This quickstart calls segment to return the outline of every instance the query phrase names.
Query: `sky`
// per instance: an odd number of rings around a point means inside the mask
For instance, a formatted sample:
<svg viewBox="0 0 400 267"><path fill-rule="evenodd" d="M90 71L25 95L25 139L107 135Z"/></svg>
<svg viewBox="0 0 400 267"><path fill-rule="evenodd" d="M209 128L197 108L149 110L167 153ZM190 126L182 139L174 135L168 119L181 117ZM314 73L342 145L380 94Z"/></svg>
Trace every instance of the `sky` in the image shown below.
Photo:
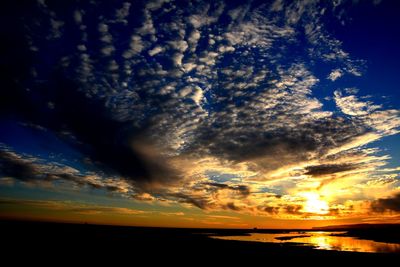
<svg viewBox="0 0 400 267"><path fill-rule="evenodd" d="M0 218L143 226L229 228L306 228L325 225L357 223L400 223L400 89L400 29L399 2L386 0L212 1L183 1L163 0L141 1L64 1L39 0L26 2L1 1L0 84Z"/></svg>

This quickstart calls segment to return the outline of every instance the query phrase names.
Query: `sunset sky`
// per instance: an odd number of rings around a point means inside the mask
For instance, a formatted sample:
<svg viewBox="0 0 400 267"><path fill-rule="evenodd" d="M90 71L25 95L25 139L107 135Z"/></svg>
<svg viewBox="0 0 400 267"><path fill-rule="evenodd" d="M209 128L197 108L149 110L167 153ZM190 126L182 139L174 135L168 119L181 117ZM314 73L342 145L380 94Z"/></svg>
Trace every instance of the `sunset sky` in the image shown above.
<svg viewBox="0 0 400 267"><path fill-rule="evenodd" d="M0 218L127 225L181 227L272 228L294 228L353 223L400 223L400 27L400 3L391 0L211 1L182 1L164 0L142 1L33 1L5 1L1 3L0 83Z"/></svg>

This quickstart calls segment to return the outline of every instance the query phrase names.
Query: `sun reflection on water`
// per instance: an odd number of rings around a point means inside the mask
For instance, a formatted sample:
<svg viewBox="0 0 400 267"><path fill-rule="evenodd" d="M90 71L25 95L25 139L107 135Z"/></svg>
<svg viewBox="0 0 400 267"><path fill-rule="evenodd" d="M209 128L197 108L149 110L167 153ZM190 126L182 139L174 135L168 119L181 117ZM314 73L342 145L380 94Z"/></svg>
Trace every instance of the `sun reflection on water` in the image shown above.
<svg viewBox="0 0 400 267"><path fill-rule="evenodd" d="M329 250L376 253L400 253L400 244L392 243L377 242L375 241L358 239L354 237L344 236L338 236L338 234L343 234L346 232L292 232L290 233L279 234L257 233L253 233L248 236L210 236L213 238L228 240L251 241L257 242L278 243L299 244L311 246L315 247L315 249Z"/></svg>

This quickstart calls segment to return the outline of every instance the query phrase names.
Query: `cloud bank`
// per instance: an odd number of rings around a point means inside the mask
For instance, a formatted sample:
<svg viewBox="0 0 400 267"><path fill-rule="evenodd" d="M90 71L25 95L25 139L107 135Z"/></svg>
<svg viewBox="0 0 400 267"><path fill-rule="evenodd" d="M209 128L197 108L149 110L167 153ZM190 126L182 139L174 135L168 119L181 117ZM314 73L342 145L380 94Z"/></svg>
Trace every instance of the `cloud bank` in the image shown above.
<svg viewBox="0 0 400 267"><path fill-rule="evenodd" d="M400 123L399 110L386 108L367 99L353 89L338 89L331 84L332 89L325 97L315 94L322 80L336 81L343 76L362 76L365 62L351 57L324 27L323 18L341 8L322 1L274 1L269 4L233 4L220 1L191 1L184 3L159 1L121 2L113 6L95 1L66 8L48 1L27 4L25 12L19 10L13 25L19 30L4 44L6 73L2 81L6 89L1 94L2 114L12 114L20 121L39 126L59 136L61 140L84 155L83 163L98 171L89 171L23 154L4 144L0 155L1 175L27 182L69 181L79 185L105 189L127 195L137 200L176 202L204 209L248 212L273 216L311 216L312 212L305 210L305 203L309 200L304 192L318 192L319 197L330 203L330 210L323 215L348 215L354 206L343 199L358 201L371 198L368 184L394 173L382 170L389 156L378 156L378 150L367 146L383 137L398 134ZM331 70L320 78L312 71L318 63ZM396 186L396 181L385 185L390 193ZM377 200L375 210L386 204L385 200ZM332 108L326 108L325 99L329 99ZM18 10L11 6L10 13ZM34 32L47 32L39 36Z"/></svg>

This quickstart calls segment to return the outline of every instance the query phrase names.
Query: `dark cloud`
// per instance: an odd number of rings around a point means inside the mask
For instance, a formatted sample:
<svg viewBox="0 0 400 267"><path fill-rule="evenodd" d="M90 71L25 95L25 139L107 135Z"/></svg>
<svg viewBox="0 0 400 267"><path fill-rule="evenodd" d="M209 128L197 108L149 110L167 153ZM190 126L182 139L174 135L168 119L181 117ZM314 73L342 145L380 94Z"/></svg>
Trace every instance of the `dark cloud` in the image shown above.
<svg viewBox="0 0 400 267"><path fill-rule="evenodd" d="M79 176L63 172L57 171L53 172L50 167L47 171L44 167L45 165L34 158L25 157L17 155L13 152L0 150L0 177L11 177L22 181L29 182L52 181L60 178L66 180L70 180L75 182L79 184L83 183L82 179L79 179Z"/></svg>
<svg viewBox="0 0 400 267"><path fill-rule="evenodd" d="M249 186L243 185L237 185L239 186L234 186L233 189L239 191L243 196L247 196L251 193L250 190Z"/></svg>
<svg viewBox="0 0 400 267"><path fill-rule="evenodd" d="M358 164L323 164L321 165L309 166L305 168L306 172L304 173L307 175L317 176L321 176L333 174L352 170L359 168L361 166Z"/></svg>
<svg viewBox="0 0 400 267"><path fill-rule="evenodd" d="M23 109L19 111L22 119L28 119L32 122L40 124L57 133L69 132L75 139L63 139L82 152L106 172L112 175L116 174L139 183L169 183L179 178L179 173L168 166L162 156L156 153L150 154L144 150L148 149L142 145L146 143L145 137L146 127L138 128L133 127L131 123L122 123L111 119L104 106L100 101L88 98L80 91L76 83L61 76L55 75L51 83L39 91L48 91L42 97L48 95L54 85L58 88L50 95L57 105L55 112L47 112L43 110L46 100L30 103L31 107L30 112L25 113ZM36 97L32 95L28 97Z"/></svg>
<svg viewBox="0 0 400 267"><path fill-rule="evenodd" d="M166 197L171 197L178 200L178 202L190 204L201 209L207 209L213 206L209 199L205 196L192 196L187 194L181 193L173 193L171 194L170 194Z"/></svg>
<svg viewBox="0 0 400 267"><path fill-rule="evenodd" d="M288 214L293 215L302 215L306 214L301 211L303 207L304 206L293 204L280 204L277 206L272 206L268 205L260 206L258 208L259 211L264 212L270 215Z"/></svg>
<svg viewBox="0 0 400 267"><path fill-rule="evenodd" d="M59 180L69 181L74 183L79 186L88 186L94 189L104 189L113 192L119 192L124 189L116 185L110 184L104 180L100 181L91 179L90 175L80 173L76 170L53 164L49 164L32 157L18 155L13 152L9 151L0 150L0 177L10 177L26 182L37 184Z"/></svg>
<svg viewBox="0 0 400 267"><path fill-rule="evenodd" d="M246 197L247 196L250 194L250 189L248 186L244 185L235 185L233 186L225 184L212 182L203 183L203 184L206 185L216 188L217 190L226 189L235 191L239 193L242 197Z"/></svg>
<svg viewBox="0 0 400 267"><path fill-rule="evenodd" d="M340 215L340 209L336 208L330 208L329 211L329 215L336 216Z"/></svg>
<svg viewBox="0 0 400 267"><path fill-rule="evenodd" d="M381 198L376 200L371 203L371 209L376 212L380 212L391 211L400 212L400 192L392 197L386 198Z"/></svg>
<svg viewBox="0 0 400 267"><path fill-rule="evenodd" d="M242 209L234 204L236 203L230 202L226 204L226 208L234 211L239 211Z"/></svg>
<svg viewBox="0 0 400 267"><path fill-rule="evenodd" d="M210 182L206 182L208 183L204 183L204 185L208 185L209 186L218 188L223 189L229 188L229 185L220 183Z"/></svg>
<svg viewBox="0 0 400 267"><path fill-rule="evenodd" d="M286 208L285 209L286 213L296 215L302 214L301 209L304 208L300 205L288 205L284 207Z"/></svg>
<svg viewBox="0 0 400 267"><path fill-rule="evenodd" d="M245 107L238 108L235 115L240 117L240 121L232 122L236 120L225 113L219 114L214 114L213 124L206 123L198 128L195 141L186 147L186 153L197 153L201 151L206 151L217 158L229 160L235 162L256 162L258 170L272 170L287 165L321 156L334 147L338 147L366 134L370 131L369 127L358 121L353 122L339 117L327 117L299 124L298 122L308 120L306 115L300 115L288 110L285 115L285 109L291 109L290 104L285 101L282 110L271 110L272 116L267 116L261 111L249 110ZM328 165L319 167L310 167L309 174L321 175L325 173L349 170L358 166L333 166ZM282 121L274 122L274 116L282 116ZM320 138L321 134L325 134L326 138ZM266 126L275 123L274 127Z"/></svg>
<svg viewBox="0 0 400 267"><path fill-rule="evenodd" d="M0 177L10 177L18 179L24 181L28 181L35 178L39 175L41 175L40 170L33 164L30 161L21 159L14 154L9 152L3 151L0 150Z"/></svg>
<svg viewBox="0 0 400 267"><path fill-rule="evenodd" d="M173 199L181 203L185 203L190 204L201 209L207 210L219 208L233 210L238 211L242 209L236 205L232 202L222 204L212 198L209 194L217 193L221 190L231 190L236 194L235 198L239 198L242 199L248 197L250 194L250 187L243 185L230 185L219 183L211 183L202 183L194 188L186 188L185 192L168 192L168 190L161 191L157 192L156 196L161 199ZM147 195L144 199L141 195L133 196L133 198L140 200L150 200ZM205 190L209 193L196 194L196 192Z"/></svg>
<svg viewBox="0 0 400 267"><path fill-rule="evenodd" d="M271 215L275 215L279 214L280 209L279 207L271 206L267 206L260 208L260 210L267 213Z"/></svg>

